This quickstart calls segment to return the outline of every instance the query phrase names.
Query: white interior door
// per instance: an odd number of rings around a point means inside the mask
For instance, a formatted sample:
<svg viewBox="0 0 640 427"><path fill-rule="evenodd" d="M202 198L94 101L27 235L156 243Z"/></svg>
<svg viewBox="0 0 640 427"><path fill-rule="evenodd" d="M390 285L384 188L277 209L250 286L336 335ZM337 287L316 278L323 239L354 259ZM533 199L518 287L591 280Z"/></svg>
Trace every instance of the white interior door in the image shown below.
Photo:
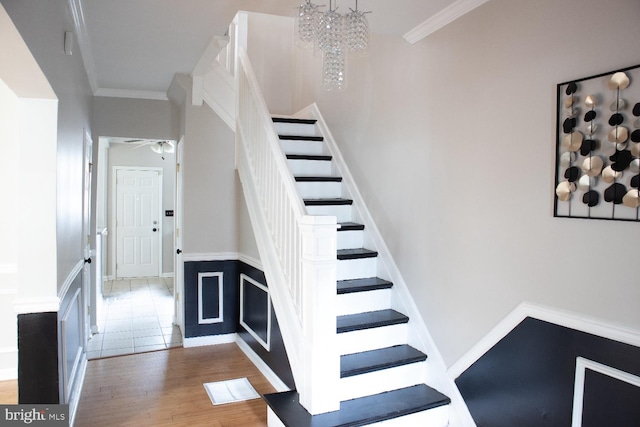
<svg viewBox="0 0 640 427"><path fill-rule="evenodd" d="M116 278L122 278L160 276L160 265L161 217L160 213L161 185L161 170L138 170L116 169Z"/></svg>
<svg viewBox="0 0 640 427"><path fill-rule="evenodd" d="M182 201L182 172L181 165L184 141L182 137L178 143L176 149L176 196L175 200L174 237L175 260L174 265L174 287L175 315L174 324L179 326L184 340L184 306L183 302L184 288L184 268L182 252L182 215L183 204Z"/></svg>

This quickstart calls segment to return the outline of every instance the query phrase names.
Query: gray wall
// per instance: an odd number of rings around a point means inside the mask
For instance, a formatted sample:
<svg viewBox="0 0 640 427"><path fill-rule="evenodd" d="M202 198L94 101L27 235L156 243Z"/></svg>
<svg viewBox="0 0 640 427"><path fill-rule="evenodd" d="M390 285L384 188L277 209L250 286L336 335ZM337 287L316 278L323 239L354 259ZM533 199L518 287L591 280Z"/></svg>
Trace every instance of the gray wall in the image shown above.
<svg viewBox="0 0 640 427"><path fill-rule="evenodd" d="M640 231L637 223L553 218L556 84L639 63L640 1L569 0L561 1L492 0L413 46L398 38L375 37L369 58L350 57L348 89L343 93L319 91L319 62L305 55L309 62L302 66L305 90L297 96L298 108L316 100L338 142L382 233L448 366L455 362L522 301L529 301L594 317L640 331L640 287L633 267Z"/></svg>
<svg viewBox="0 0 640 427"><path fill-rule="evenodd" d="M162 219L161 228L163 241L162 256L162 274L174 273L174 217L164 217L165 210L173 210L175 206L175 170L176 166L175 153L164 153L164 161L159 154L152 151L147 147L143 147L133 150L131 146L116 143L109 146L108 181L109 188L107 193L109 217L115 216L115 207L113 197L113 174L115 166L136 167L157 167L162 168L162 183L163 187L162 206ZM111 229L111 222L106 223L110 228L107 256L108 275L113 277L112 264L112 250L115 243L115 229Z"/></svg>
<svg viewBox="0 0 640 427"><path fill-rule="evenodd" d="M178 140L180 132L179 112L177 107L168 100L153 100L104 97L95 97L93 116L94 140L101 136Z"/></svg>
<svg viewBox="0 0 640 427"><path fill-rule="evenodd" d="M90 121L92 105L92 94L78 47L74 45L74 55L65 55L63 47L64 32L73 30L73 22L66 0L49 0L45 2L37 0L1 0L2 4L18 29L51 85L59 100L57 155L57 266L58 288L62 286L75 265L82 259L81 237L82 233L82 162L84 130L90 131Z"/></svg>
<svg viewBox="0 0 640 427"><path fill-rule="evenodd" d="M181 110L184 135L184 147L182 164L183 176L183 224L184 228L183 241L183 250L186 254L236 254L238 249L237 239L238 233L236 208L236 193L238 184L235 172L235 135L208 105L191 106L190 83L184 82L190 86L187 90L188 96Z"/></svg>

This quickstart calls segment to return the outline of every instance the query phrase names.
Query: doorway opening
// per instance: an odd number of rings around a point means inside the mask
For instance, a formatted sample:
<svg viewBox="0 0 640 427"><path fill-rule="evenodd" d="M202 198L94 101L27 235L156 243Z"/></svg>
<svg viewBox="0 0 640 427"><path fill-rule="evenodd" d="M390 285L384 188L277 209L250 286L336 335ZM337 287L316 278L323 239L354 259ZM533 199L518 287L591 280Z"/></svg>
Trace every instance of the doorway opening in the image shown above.
<svg viewBox="0 0 640 427"><path fill-rule="evenodd" d="M96 274L102 300L101 312L96 314L96 325L92 325L93 335L87 346L87 355L89 359L137 352L159 350L182 344L182 334L176 322L174 280L174 228L174 212L176 208L176 141L128 138L100 137L98 147L96 207L96 220L97 232L102 238L101 265L103 271Z"/></svg>

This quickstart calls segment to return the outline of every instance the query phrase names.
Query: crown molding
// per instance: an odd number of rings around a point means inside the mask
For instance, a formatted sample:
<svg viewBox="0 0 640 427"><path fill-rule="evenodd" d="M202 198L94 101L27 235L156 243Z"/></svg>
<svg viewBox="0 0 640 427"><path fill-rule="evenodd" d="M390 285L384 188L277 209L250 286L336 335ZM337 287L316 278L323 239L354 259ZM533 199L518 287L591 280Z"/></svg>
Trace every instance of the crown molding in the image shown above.
<svg viewBox="0 0 640 427"><path fill-rule="evenodd" d="M638 347L640 347L640 331L604 321L590 316L529 302L524 302L520 304L475 345L447 370L449 375L452 379L457 378L524 320L528 317L609 339Z"/></svg>
<svg viewBox="0 0 640 427"><path fill-rule="evenodd" d="M98 89L97 74L90 41L88 35L81 0L68 0L69 7L71 12L77 37L78 44L85 69L92 92L95 94Z"/></svg>
<svg viewBox="0 0 640 427"><path fill-rule="evenodd" d="M414 44L464 15L469 12L490 0L458 0L405 34L403 37L409 43Z"/></svg>
<svg viewBox="0 0 640 427"><path fill-rule="evenodd" d="M154 100L169 100L166 92L153 91L137 90L117 89L113 89L99 88L94 91L94 95L104 97L127 98L143 99Z"/></svg>

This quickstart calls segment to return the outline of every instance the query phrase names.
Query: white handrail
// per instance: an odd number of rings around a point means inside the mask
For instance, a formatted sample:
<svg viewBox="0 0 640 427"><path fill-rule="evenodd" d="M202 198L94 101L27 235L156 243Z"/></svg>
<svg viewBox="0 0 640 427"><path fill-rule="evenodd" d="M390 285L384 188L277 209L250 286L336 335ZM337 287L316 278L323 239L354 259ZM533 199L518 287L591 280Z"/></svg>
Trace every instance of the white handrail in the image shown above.
<svg viewBox="0 0 640 427"><path fill-rule="evenodd" d="M337 262L336 255L336 217L306 215L306 209L297 191L260 88L245 50L241 45L236 50L237 107L236 128L237 165L270 290L301 403L312 415L339 410L339 400L335 391L338 385L340 366L336 342L336 315L335 311Z"/></svg>

